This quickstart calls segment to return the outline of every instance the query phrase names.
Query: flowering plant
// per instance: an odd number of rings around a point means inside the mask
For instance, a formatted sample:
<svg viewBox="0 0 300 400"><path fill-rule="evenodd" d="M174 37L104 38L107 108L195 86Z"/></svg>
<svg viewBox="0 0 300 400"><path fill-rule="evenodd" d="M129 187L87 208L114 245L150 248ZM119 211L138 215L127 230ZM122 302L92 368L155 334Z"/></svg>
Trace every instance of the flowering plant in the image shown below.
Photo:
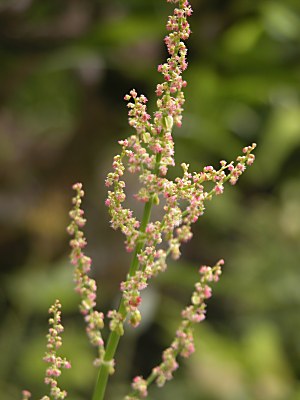
<svg viewBox="0 0 300 400"><path fill-rule="evenodd" d="M109 173L105 183L109 190L105 204L108 208L113 229L120 229L125 236L125 246L127 251L133 253L132 260L126 279L120 284L121 296L119 307L108 312L110 334L105 344L101 331L104 326L104 314L96 310L96 282L88 276L92 261L83 251L87 243L82 230L86 222L81 205L84 194L81 182L72 186L76 193L73 199L73 208L70 214L72 220L67 231L72 237L70 243L72 248L71 262L74 266L74 275L75 287L81 299L79 308L85 319L87 335L91 343L99 350L94 364L100 369L92 400L100 400L104 398L109 375L113 373L115 368L114 357L120 338L124 333L124 323L128 322L132 327L138 326L141 320L140 305L142 300L141 291L146 288L152 278L165 271L167 267L167 259L169 255L175 260L179 258L181 244L191 239L192 235L191 227L204 212L206 202L223 193L225 183L235 184L240 176L254 160L253 152L255 144L245 147L242 155L237 158L235 163L222 160L218 169L208 165L199 172L190 172L188 164L182 163L182 176L172 180L168 179L167 174L169 167L174 165L174 144L172 134L173 126L181 127L184 101L183 89L188 83L181 77L187 66L187 51L184 41L190 36L190 28L187 19L193 13L188 0L166 0L175 4L174 14L169 17L167 24L168 34L164 40L169 54L167 62L158 66L158 71L163 75L163 82L158 84L156 89L157 101L157 109L152 120L147 111L147 97L138 94L134 88L125 97L128 107L129 125L136 131L129 138L119 141L121 148L120 153L114 157L113 171ZM173 342L163 353L161 363L153 369L148 378L138 376L133 379L131 392L124 400L135 400L147 397L149 385L153 382L162 387L173 375L178 366L178 356L187 357L194 352L193 335L193 326L205 319L206 301L212 294L211 283L218 281L224 261L220 259L213 267L203 266L199 269L200 277L191 296L191 304L182 311L182 320L176 332ZM56 355L56 349L60 348L61 340L57 335L63 330L60 321L60 305L58 301L50 310L54 317L50 319L51 326L48 336L48 351L45 360L51 364L46 373L46 383L50 384L51 390L50 394L53 399L63 399L67 393L58 388L57 379L61 372L60 367L70 368L69 362ZM124 175L125 171L139 176L140 189L134 196L136 200L144 203L144 210L140 222L131 209L123 207L126 199ZM161 220L151 221L151 209L156 206L160 207L163 214ZM23 400L30 396L26 390L23 394Z"/></svg>

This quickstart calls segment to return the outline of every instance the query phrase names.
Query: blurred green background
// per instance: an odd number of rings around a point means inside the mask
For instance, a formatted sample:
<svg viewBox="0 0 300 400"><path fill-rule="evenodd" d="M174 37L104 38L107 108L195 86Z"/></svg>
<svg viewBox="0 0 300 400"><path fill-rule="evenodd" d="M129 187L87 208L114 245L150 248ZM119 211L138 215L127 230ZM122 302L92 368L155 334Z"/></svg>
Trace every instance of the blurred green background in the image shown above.
<svg viewBox="0 0 300 400"><path fill-rule="evenodd" d="M107 399L119 400L128 390L128 381L137 373L147 374L160 360L160 353L171 341L183 306L187 303L200 265L225 258L224 274L209 303L207 321L196 329L197 352L176 373L176 378L162 390L151 389L149 399L229 400L300 400L300 289L300 179L300 0L193 0L192 4L195 12L191 20L193 34L188 44L190 66L184 77L188 80L183 128L175 130L176 162L188 162L195 171L207 164L217 166L220 159L231 160L241 153L241 148L255 141L258 145L255 165L249 168L236 187L227 187L223 196L217 198L207 206L207 212L194 229L194 239L183 247L183 256L144 293L144 324L136 330L129 330L122 340L117 359L118 371L112 378ZM111 167L111 159L118 150L117 140L126 137L132 132L127 124L127 110L122 97L133 87L153 99L150 108L154 109L154 90L161 77L155 69L166 57L163 41L166 19L172 8L162 0L0 0L0 238L1 258L0 397L4 400L18 399L23 388L31 390L36 399L47 391L43 384L45 339L48 306L58 297L63 303L64 345L62 352L72 359L73 368L63 374L62 385L70 394L70 400L90 399L96 372L91 364L94 354L85 337L83 321L77 312L77 297L72 288L72 269L68 262L68 240L65 229L68 223L72 182L83 181L87 195L84 204L87 216L88 253L94 259L94 275L99 285L99 307L105 311L117 302L118 286L128 268L129 256L124 252L121 233L111 231L104 202L106 194L104 180ZM128 184L129 193L136 192L134 176Z"/></svg>

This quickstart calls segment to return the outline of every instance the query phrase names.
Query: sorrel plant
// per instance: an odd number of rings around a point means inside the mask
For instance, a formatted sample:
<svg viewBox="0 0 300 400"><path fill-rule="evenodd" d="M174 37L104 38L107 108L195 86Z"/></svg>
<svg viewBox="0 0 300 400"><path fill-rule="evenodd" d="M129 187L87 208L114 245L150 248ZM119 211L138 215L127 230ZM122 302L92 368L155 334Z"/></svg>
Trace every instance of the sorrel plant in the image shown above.
<svg viewBox="0 0 300 400"><path fill-rule="evenodd" d="M110 334L105 342L102 335L105 317L103 313L96 310L96 281L89 276L92 260L83 252L87 243L82 230L86 222L81 205L84 194L81 183L76 183L73 187L75 193L68 232L72 237L71 244L71 262L74 266L74 276L75 288L80 297L79 309L85 320L87 333L90 343L97 348L98 353L94 363L99 370L92 400L104 400L109 375L114 373L115 367L114 357L121 337L124 333L124 324L128 323L134 328L140 324L141 316L139 308L142 300L141 293L148 285L151 279L166 270L168 255L177 260L180 256L180 245L192 238L191 226L204 214L206 202L223 193L225 183L235 184L240 176L254 160L252 152L256 145L245 147L241 156L237 157L236 162L220 161L220 167L207 166L198 172L190 172L188 164L182 163L182 175L174 180L167 179L168 168L174 166L174 146L172 131L174 126L181 127L184 98L183 90L188 83L181 77L188 65L186 60L187 50L184 43L191 33L187 19L192 15L192 8L187 0L166 0L175 5L173 15L168 18L167 27L169 34L164 38L169 55L167 61L157 67L164 80L156 86L157 108L152 118L147 111L147 98L133 89L125 97L129 111L129 124L134 130L134 134L125 139L119 141L120 153L113 158L113 171L109 173L105 183L109 190L107 199L105 203L108 208L113 229L120 229L125 236L125 250L132 253L132 259L126 279L120 284L121 298L119 307L108 312ZM148 377L136 376L133 380L130 393L124 400L135 400L147 397L150 384L154 382L160 387L173 377L173 373L178 367L178 357L189 357L194 351L193 326L205 319L206 301L212 294L211 283L218 281L224 261L220 259L213 267L203 266L199 269L200 276L191 297L191 303L182 312L182 318L171 344L163 353L161 363L153 368ZM47 350L44 360L51 365L46 370L45 383L50 385L50 397L44 395L43 399L64 399L67 393L59 388L57 380L61 373L61 368L67 368L71 366L69 362L56 354L61 344L60 334L63 330L60 320L60 304L57 299L55 303L49 310L51 314ZM124 207L126 183L122 180L125 171L138 176L141 188L134 196L137 201L144 203L144 210L140 222L131 209ZM152 207L160 206L163 212L162 220L152 221L151 216ZM27 391L23 391L23 399L28 399L31 394Z"/></svg>

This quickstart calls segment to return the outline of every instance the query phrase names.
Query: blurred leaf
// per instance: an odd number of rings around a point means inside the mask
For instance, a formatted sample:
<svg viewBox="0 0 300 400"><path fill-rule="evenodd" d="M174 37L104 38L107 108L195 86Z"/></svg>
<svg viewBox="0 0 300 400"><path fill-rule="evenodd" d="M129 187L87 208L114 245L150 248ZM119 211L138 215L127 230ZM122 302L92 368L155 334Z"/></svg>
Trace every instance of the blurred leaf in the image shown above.
<svg viewBox="0 0 300 400"><path fill-rule="evenodd" d="M247 389L245 383L245 372L242 367L241 362L242 356L237 344L232 340L228 339L224 336L220 337L203 324L197 331L197 335L195 341L197 352L191 359L188 365L190 373L193 378L193 383L201 393L205 393L208 398L217 399L222 398L222 400L245 399L250 400L247 394Z"/></svg>
<svg viewBox="0 0 300 400"><path fill-rule="evenodd" d="M56 298L60 299L66 311L74 310L77 308L78 298L73 289L72 274L72 267L66 263L53 266L50 270L45 268L28 268L21 272L15 275L11 275L6 278L10 301L18 308L16 309L26 310L26 312L45 314L50 306ZM22 298L22 302L18 301Z"/></svg>
<svg viewBox="0 0 300 400"><path fill-rule="evenodd" d="M274 180L276 178L284 163L291 153L300 143L300 107L298 103L279 107L274 107L272 114L270 116L268 124L260 145L257 150L257 162L255 169L260 167L263 173L256 178L260 181L260 183Z"/></svg>
<svg viewBox="0 0 300 400"><path fill-rule="evenodd" d="M244 349L245 349L246 358L250 368L252 369L252 373L259 377L263 372L270 372L280 376L283 380L290 379L289 367L286 363L283 352L280 348L280 338L277 331L274 326L263 323L257 323L248 329L243 340Z"/></svg>
<svg viewBox="0 0 300 400"><path fill-rule="evenodd" d="M234 53L243 54L248 52L252 50L261 35L263 31L260 21L256 19L246 20L234 25L225 33L223 37L224 45L227 51Z"/></svg>
<svg viewBox="0 0 300 400"><path fill-rule="evenodd" d="M70 76L67 71L43 72L43 67L39 72L33 75L25 81L22 86L11 100L10 105L14 109L23 125L23 134L27 134L30 137L37 137L40 135L46 136L50 143L64 140L69 135L74 123L75 112L77 105L77 89L74 80L70 80Z"/></svg>
<svg viewBox="0 0 300 400"><path fill-rule="evenodd" d="M279 216L280 220L280 224L282 228L284 234L292 239L297 240L300 244L300 223L299 225L300 217L300 201L299 203L300 195L300 184L299 179L291 179L283 184L281 195L282 203L282 207L281 212Z"/></svg>
<svg viewBox="0 0 300 400"><path fill-rule="evenodd" d="M290 397L291 391L290 387L292 380L288 366L281 350L277 333L273 326L255 325L252 331L250 330L244 340L242 345L232 339L221 336L209 329L208 325L199 327L196 340L197 354L193 356L190 371L193 377L193 383L198 386L199 390L217 399L238 399L277 400Z"/></svg>
<svg viewBox="0 0 300 400"><path fill-rule="evenodd" d="M277 39L286 41L290 39L299 39L300 31L300 19L298 15L290 8L288 4L281 2L270 1L266 1L262 3L261 7L263 19L264 19L266 28L271 35Z"/></svg>
<svg viewBox="0 0 300 400"><path fill-rule="evenodd" d="M91 39L98 39L103 43L110 46L114 45L121 46L125 44L127 45L131 43L149 38L154 39L159 37L159 33L162 29L161 22L157 19L153 21L153 17L147 16L143 16L143 18L137 15L130 15L125 18L112 21L105 22L95 28L91 35Z"/></svg>

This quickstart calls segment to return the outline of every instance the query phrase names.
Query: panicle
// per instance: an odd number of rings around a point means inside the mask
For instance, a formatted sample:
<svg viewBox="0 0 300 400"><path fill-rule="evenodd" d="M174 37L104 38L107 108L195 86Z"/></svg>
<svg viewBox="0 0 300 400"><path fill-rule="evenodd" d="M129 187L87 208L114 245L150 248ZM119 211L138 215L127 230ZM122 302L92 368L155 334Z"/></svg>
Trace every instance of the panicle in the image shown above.
<svg viewBox="0 0 300 400"><path fill-rule="evenodd" d="M82 199L84 195L81 182L73 185L73 189L76 193L72 200L73 207L70 213L71 221L67 229L68 232L72 237L70 244L72 250L70 256L71 262L74 267L74 274L75 290L79 293L81 301L79 307L80 312L84 317L86 324L86 330L90 343L98 349L98 357L96 361L98 363L102 360L104 353L104 343L101 332L104 326L104 317L103 313L95 310L96 304L96 296L97 288L96 281L89 277L92 261L90 257L86 256L83 250L87 244L82 228L85 226L86 220L83 216L84 212L81 208Z"/></svg>
<svg viewBox="0 0 300 400"><path fill-rule="evenodd" d="M169 347L163 352L161 364L153 368L152 372L146 380L140 376L134 377L132 384L132 391L130 395L125 397L124 400L128 400L141 399L147 396L147 390L148 386L151 382L155 381L158 387L162 387L165 383L173 378L174 372L178 369L179 365L177 360L178 356L188 358L195 351L194 340L194 328L195 324L199 323L205 319L206 301L211 297L212 293L211 282L217 282L221 273L221 268L225 261L221 259L213 267L203 266L199 269L200 279L195 285L195 289L191 297L191 304L184 309L182 313L182 320L176 332L175 338Z"/></svg>
<svg viewBox="0 0 300 400"><path fill-rule="evenodd" d="M58 378L61 374L61 369L63 368L67 369L71 368L71 364L68 360L57 355L57 350L61 347L62 343L62 339L60 335L64 329L61 323L61 305L58 299L49 309L49 313L51 316L49 319L49 323L50 327L47 336L47 351L43 359L49 366L46 371L45 383L50 386L50 394L51 398L57 400L66 398L67 394L65 390L60 389L58 382ZM48 399L48 397L44 395L43 400Z"/></svg>
<svg viewBox="0 0 300 400"><path fill-rule="evenodd" d="M168 168L174 164L174 146L172 131L174 125L180 126L184 100L183 90L186 84L181 75L187 67L187 50L184 42L190 34L188 18L193 12L187 0L172 1L176 6L167 23L168 34L165 41L169 54L167 62L158 66L158 70L165 80L157 86L157 109L152 120L147 111L147 98L133 89L124 98L128 103L129 125L135 129L135 134L124 140L120 140L121 152L114 159L112 172L108 174L106 184L110 189L105 203L109 210L112 228L121 230L125 237L125 247L128 252L137 250L138 268L120 285L129 322L133 327L139 324L141 317L138 309L141 303L141 291L147 286L150 279L167 268L166 260L169 255L176 260L181 256L181 245L192 238L192 226L205 212L205 203L214 197L223 194L226 181L234 185L241 175L254 160L253 150L256 144L243 148L243 155L238 157L235 163L222 160L218 169L208 165L199 172L190 173L188 164L182 163L183 175L172 181L166 177ZM160 205L163 212L162 221L149 221L144 224L137 219L131 209L124 207L126 201L125 184L123 176L126 171L139 174L140 190L134 195L135 199L149 205ZM120 323L119 319L112 318L111 326L118 327Z"/></svg>

